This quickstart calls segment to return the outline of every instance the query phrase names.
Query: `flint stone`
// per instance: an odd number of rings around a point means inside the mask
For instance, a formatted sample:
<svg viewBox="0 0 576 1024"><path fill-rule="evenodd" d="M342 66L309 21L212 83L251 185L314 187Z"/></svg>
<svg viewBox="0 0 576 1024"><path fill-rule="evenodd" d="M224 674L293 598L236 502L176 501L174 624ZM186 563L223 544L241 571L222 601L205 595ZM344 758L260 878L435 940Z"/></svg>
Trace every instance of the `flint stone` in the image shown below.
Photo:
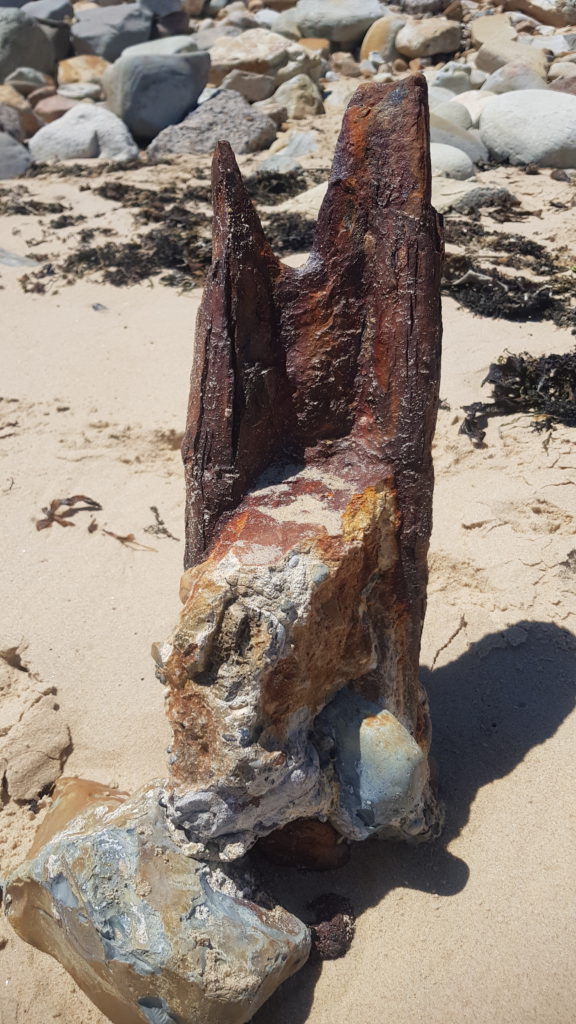
<svg viewBox="0 0 576 1024"><path fill-rule="evenodd" d="M27 149L15 136L12 131L3 130L7 119L3 116L2 107L0 104L0 179L5 180L15 178L25 173L30 165L31 161L30 155ZM0 752L0 768L2 763L2 756Z"/></svg>
<svg viewBox="0 0 576 1024"><path fill-rule="evenodd" d="M285 107L289 118L294 119L300 119L311 115L324 114L324 107L321 94L315 83L305 75L298 75L278 87L272 98L281 106Z"/></svg>
<svg viewBox="0 0 576 1024"><path fill-rule="evenodd" d="M25 3L21 9L32 17L40 20L59 21L74 17L74 9L72 4L67 0L32 0L32 2Z"/></svg>
<svg viewBox="0 0 576 1024"><path fill-rule="evenodd" d="M283 909L268 902L260 905L250 877L191 859L169 825L160 801L161 787L152 784L122 804L108 799L92 802L45 843L8 879L4 895L8 920L22 938L59 960L98 1008L116 1024L244 1024L280 984L303 965L309 955L310 939L307 927Z"/></svg>
<svg viewBox="0 0 576 1024"><path fill-rule="evenodd" d="M435 112L430 115L430 137L432 142L453 146L463 151L474 163L483 162L488 159L488 151L484 143L469 130L464 131L456 125L437 116Z"/></svg>
<svg viewBox="0 0 576 1024"><path fill-rule="evenodd" d="M203 104L178 125L165 128L151 144L147 152L152 159L172 154L211 153L219 140L227 140L235 152L242 153L254 152L268 147L276 136L276 126L270 118L254 110L239 93L223 89Z"/></svg>
<svg viewBox="0 0 576 1024"><path fill-rule="evenodd" d="M547 90L529 89L493 97L485 106L480 117L480 133L483 141L496 158L520 165L533 164L555 168L576 168L576 97Z"/></svg>
<svg viewBox="0 0 576 1024"><path fill-rule="evenodd" d="M461 46L461 28L460 23L441 17L436 17L408 23L400 29L395 40L396 49L405 57L411 58L431 56L442 53L454 53Z"/></svg>
<svg viewBox="0 0 576 1024"><path fill-rule="evenodd" d="M295 15L302 36L315 37L322 37L350 48L359 43L372 24L387 14L387 8L377 0L298 0L295 11Z"/></svg>
<svg viewBox="0 0 576 1024"><path fill-rule="evenodd" d="M190 35L175 35L154 39L125 48L122 55L123 57L148 55L155 56L166 56L197 52L199 48L194 36Z"/></svg>
<svg viewBox="0 0 576 1024"><path fill-rule="evenodd" d="M518 61L514 61L502 66L488 76L481 91L488 91L494 94L501 94L517 90L536 89L547 89L547 82L529 66Z"/></svg>
<svg viewBox="0 0 576 1024"><path fill-rule="evenodd" d="M18 9L0 9L0 80L4 80L13 71L23 66L30 67L42 72L51 73L54 65L54 53L51 44L36 21L27 14Z"/></svg>
<svg viewBox="0 0 576 1024"><path fill-rule="evenodd" d="M208 53L199 52L172 56L124 55L107 70L102 82L109 109L123 120L134 137L145 142L152 140L167 126L177 124L193 109L208 79L210 60Z"/></svg>
<svg viewBox="0 0 576 1024"><path fill-rule="evenodd" d="M72 28L72 40L76 55L97 55L111 62L115 61L127 47L149 40L152 26L152 15L136 3L124 3L111 7L81 9L77 11L77 19Z"/></svg>
<svg viewBox="0 0 576 1024"><path fill-rule="evenodd" d="M442 174L452 179L463 180L473 177L475 170L473 162L462 150L450 145L438 143L431 143L430 150L432 170L434 174Z"/></svg>
<svg viewBox="0 0 576 1024"><path fill-rule="evenodd" d="M109 66L109 62L98 56L86 54L69 58L59 63L57 79L59 85L80 82L101 83L104 73Z"/></svg>
<svg viewBox="0 0 576 1024"><path fill-rule="evenodd" d="M35 163L47 163L90 158L102 158L121 163L130 161L138 156L138 149L124 123L110 111L100 106L80 103L58 120L40 129L30 142L30 150Z"/></svg>
<svg viewBox="0 0 576 1024"><path fill-rule="evenodd" d="M272 96L276 88L276 82L272 76L255 73L239 69L235 69L227 74L221 84L221 88L230 89L239 93L250 103L266 100Z"/></svg>

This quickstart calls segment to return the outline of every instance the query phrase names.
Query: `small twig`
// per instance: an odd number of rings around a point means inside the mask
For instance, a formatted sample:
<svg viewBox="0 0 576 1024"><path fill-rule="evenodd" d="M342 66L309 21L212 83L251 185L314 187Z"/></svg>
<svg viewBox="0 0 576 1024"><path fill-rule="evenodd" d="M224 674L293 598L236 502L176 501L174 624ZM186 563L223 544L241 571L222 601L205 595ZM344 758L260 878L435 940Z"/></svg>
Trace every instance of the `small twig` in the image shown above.
<svg viewBox="0 0 576 1024"><path fill-rule="evenodd" d="M150 509L154 516L157 523L144 528L144 532L153 534L157 536L162 536L178 542L179 540L168 530L164 521L160 515L157 506L151 506Z"/></svg>

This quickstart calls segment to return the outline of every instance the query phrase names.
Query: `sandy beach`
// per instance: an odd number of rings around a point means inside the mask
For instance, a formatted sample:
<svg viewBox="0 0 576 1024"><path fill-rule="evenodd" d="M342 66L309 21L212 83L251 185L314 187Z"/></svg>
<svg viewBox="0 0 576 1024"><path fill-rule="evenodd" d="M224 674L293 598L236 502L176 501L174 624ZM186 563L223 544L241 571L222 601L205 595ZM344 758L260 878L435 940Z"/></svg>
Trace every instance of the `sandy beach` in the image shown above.
<svg viewBox="0 0 576 1024"><path fill-rule="evenodd" d="M576 633L574 530L576 504L574 432L561 424L550 432L534 432L530 414L492 417L481 448L459 432L463 405L489 397L481 384L490 363L504 352L565 353L575 345L570 330L547 321L523 323L477 316L445 298L442 400L434 449L436 482L428 609L422 651L422 676L430 696L436 758L446 813L445 833L434 844L417 847L371 842L355 849L346 868L322 875L261 865L270 890L298 914L316 894L335 892L350 898L357 916L356 938L345 959L306 967L277 991L254 1019L258 1024L418 1024L569 1024L576 1000L573 862L576 825L574 805L576 722L574 699ZM199 288L184 293L155 281L116 288L92 275L67 285L58 280L40 295L22 291L23 267L0 265L2 380L0 408L0 496L3 526L0 648L19 651L20 668L2 661L4 695L25 711L33 688L52 688L72 740L64 771L132 791L147 780L162 776L169 733L149 651L151 643L166 636L176 618L183 547L183 476L178 448L183 430ZM0 1018L3 1024L106 1024L59 964L24 944L0 920ZM576 235L570 185L500 167L490 178L509 185L530 215L497 229L568 247ZM127 237L134 227L129 211L78 189L78 181L49 175L24 183L36 199L62 199L98 227L109 224ZM21 861L49 799L33 809L6 799L0 814L2 874ZM86 494L103 508L73 517L74 528L34 528L52 499ZM0 248L25 257L29 240L38 236L38 217L3 217ZM72 244L45 230L42 252ZM185 181L186 167L162 168L162 180ZM144 187L153 180L145 168L125 178Z"/></svg>

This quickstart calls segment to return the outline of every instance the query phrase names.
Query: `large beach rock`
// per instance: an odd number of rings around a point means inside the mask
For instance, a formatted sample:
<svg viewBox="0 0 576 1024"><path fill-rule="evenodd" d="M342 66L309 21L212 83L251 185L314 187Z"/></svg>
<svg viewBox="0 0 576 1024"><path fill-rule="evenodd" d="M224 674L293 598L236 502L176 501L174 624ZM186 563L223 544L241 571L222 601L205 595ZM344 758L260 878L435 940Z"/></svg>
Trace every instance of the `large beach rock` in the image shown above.
<svg viewBox="0 0 576 1024"><path fill-rule="evenodd" d="M11 133L2 130L2 115L0 111L0 179L4 180L15 178L26 172L31 162L31 158L27 148Z"/></svg>
<svg viewBox="0 0 576 1024"><path fill-rule="evenodd" d="M482 110L490 98L494 94L487 90L471 90L470 92L458 94L450 105L456 106L464 106L471 120L471 126L477 128Z"/></svg>
<svg viewBox="0 0 576 1024"><path fill-rule="evenodd" d="M123 3L115 6L80 9L77 13L77 19L72 28L72 41L76 55L88 54L100 56L111 62L115 61L128 46L146 41L150 38L152 22L152 14L136 3Z"/></svg>
<svg viewBox="0 0 576 1024"><path fill-rule="evenodd" d="M71 821L63 820L58 798L54 810L58 831L50 836L49 815L28 859L6 882L5 903L9 922L24 939L59 960L105 1016L116 1024L245 1024L278 986L307 960L310 947L309 931L302 922L258 893L247 871L240 876L230 868L207 864L187 856L186 843L178 843L160 804L160 788L152 784L123 804L104 794L90 803ZM66 780L77 787L88 785L81 780ZM74 805L74 792L67 795Z"/></svg>
<svg viewBox="0 0 576 1024"><path fill-rule="evenodd" d="M377 0L298 0L296 8L296 18L303 37L321 37L340 44L352 46L359 42L373 23L388 13L387 8Z"/></svg>
<svg viewBox="0 0 576 1024"><path fill-rule="evenodd" d="M400 29L395 40L396 47L401 55L411 58L432 56L438 54L453 53L460 48L461 40L461 28L460 23L443 17L438 17L408 23Z"/></svg>
<svg viewBox="0 0 576 1024"><path fill-rule="evenodd" d="M89 158L105 158L113 161L126 162L138 156L138 149L123 121L110 111L98 106L83 103L77 105L58 120L42 128L30 141L30 148L33 160L38 163L46 163Z"/></svg>
<svg viewBox="0 0 576 1024"><path fill-rule="evenodd" d="M324 113L324 107L321 94L315 83L306 75L298 75L281 85L274 94L273 99L280 105L286 108L288 117L292 119L299 119L307 116Z"/></svg>
<svg viewBox="0 0 576 1024"><path fill-rule="evenodd" d="M17 9L0 9L0 80L2 81L13 71L22 66L30 67L50 74L54 65L54 53L51 44L36 21L27 14Z"/></svg>
<svg viewBox="0 0 576 1024"><path fill-rule="evenodd" d="M576 168L576 97L547 90L523 90L493 97L485 106L480 117L480 133L483 141L497 159L507 160L516 165L533 164L558 168Z"/></svg>
<svg viewBox="0 0 576 1024"><path fill-rule="evenodd" d="M5 103L0 100L0 132L6 133L10 135L19 142L24 142L25 134L22 129L19 116L18 111L8 104Z"/></svg>
<svg viewBox="0 0 576 1024"><path fill-rule="evenodd" d="M200 52L168 56L134 55L124 55L107 70L103 79L103 85L109 109L124 121L133 136L147 143L167 126L179 123L194 107L207 82L210 65L209 53Z"/></svg>
<svg viewBox="0 0 576 1024"><path fill-rule="evenodd" d="M262 28L248 30L239 37L221 37L210 49L211 64L210 82L218 86L230 71L241 70L273 76L278 84L300 73L308 74L315 68L318 74L321 66L321 58L279 34Z"/></svg>
<svg viewBox="0 0 576 1024"><path fill-rule="evenodd" d="M436 116L455 125L462 130L466 130L472 127L472 119L465 105L454 101L450 101L438 105L433 109Z"/></svg>
<svg viewBox="0 0 576 1024"><path fill-rule="evenodd" d="M249 153L267 148L276 138L276 126L270 118L254 110L239 93L229 90L223 90L205 102L181 123L164 129L150 145L148 153L152 159L172 154L211 153L219 140L227 140L237 153Z"/></svg>

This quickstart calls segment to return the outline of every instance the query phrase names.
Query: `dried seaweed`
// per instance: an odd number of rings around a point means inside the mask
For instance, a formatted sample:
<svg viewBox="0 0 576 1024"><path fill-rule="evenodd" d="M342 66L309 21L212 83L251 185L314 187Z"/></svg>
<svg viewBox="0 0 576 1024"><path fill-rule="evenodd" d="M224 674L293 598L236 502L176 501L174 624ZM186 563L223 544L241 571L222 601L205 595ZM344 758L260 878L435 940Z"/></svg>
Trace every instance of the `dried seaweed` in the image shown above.
<svg viewBox="0 0 576 1024"><path fill-rule="evenodd" d="M44 202L35 199L29 195L28 190L20 186L9 191L0 193L0 215L11 216L23 216L53 214L62 214L67 208L62 202Z"/></svg>
<svg viewBox="0 0 576 1024"><path fill-rule="evenodd" d="M133 550L144 550L156 553L157 549L143 544L135 539L135 535L131 533L124 535L120 535L112 531L106 529L102 529L102 533L119 541L124 546L128 547Z"/></svg>
<svg viewBox="0 0 576 1024"><path fill-rule="evenodd" d="M69 519L83 511L95 512L102 509L102 505L98 502L85 495L75 495L68 498L52 500L49 506L42 509L45 518L36 521L36 527L38 531L46 529L57 523L63 527L71 527L76 525Z"/></svg>
<svg viewBox="0 0 576 1024"><path fill-rule="evenodd" d="M153 514L156 522L144 528L144 532L171 539L178 542L180 538L177 538L169 531L156 506L151 506L150 509Z"/></svg>
<svg viewBox="0 0 576 1024"><path fill-rule="evenodd" d="M264 222L264 229L267 237L274 251L280 255L306 252L311 248L314 236L316 221L297 213L279 213L270 215Z"/></svg>

